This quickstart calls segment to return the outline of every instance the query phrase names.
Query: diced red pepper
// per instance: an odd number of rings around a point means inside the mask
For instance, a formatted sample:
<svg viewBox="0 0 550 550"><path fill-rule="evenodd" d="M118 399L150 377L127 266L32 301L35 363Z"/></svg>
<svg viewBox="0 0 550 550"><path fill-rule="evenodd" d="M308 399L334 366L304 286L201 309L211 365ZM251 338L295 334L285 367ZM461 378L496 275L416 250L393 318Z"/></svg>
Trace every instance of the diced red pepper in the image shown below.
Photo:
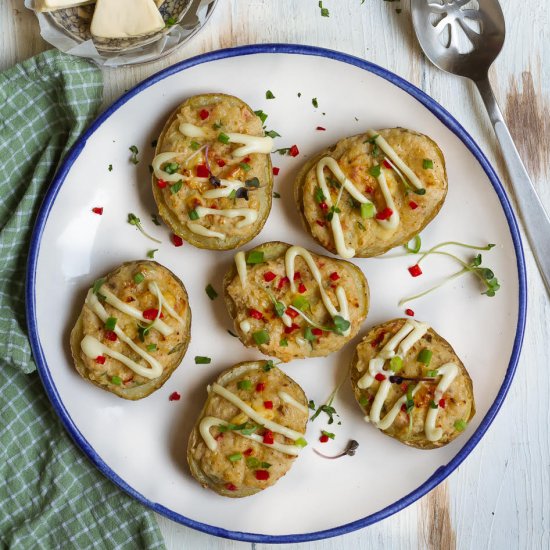
<svg viewBox="0 0 550 550"><path fill-rule="evenodd" d="M204 120L209 117L209 111L205 109L202 109L199 113L201 120Z"/></svg>
<svg viewBox="0 0 550 550"><path fill-rule="evenodd" d="M438 404L440 405L438 406L444 409L446 406L446 401L443 397L442 399L440 399Z"/></svg>
<svg viewBox="0 0 550 550"><path fill-rule="evenodd" d="M414 315L414 311L411 309L409 308L405 310L406 315L413 317Z"/></svg>
<svg viewBox="0 0 550 550"><path fill-rule="evenodd" d="M323 434L319 437L319 441L322 443L324 443L328 442L329 438L328 435L324 434Z"/></svg>
<svg viewBox="0 0 550 550"><path fill-rule="evenodd" d="M320 203L319 204L319 208L324 211L327 211L328 209L328 205L324 201Z"/></svg>
<svg viewBox="0 0 550 550"><path fill-rule="evenodd" d="M263 436L263 443L266 444L273 444L274 442L274 435L272 431L268 430L266 430Z"/></svg>
<svg viewBox="0 0 550 550"><path fill-rule="evenodd" d="M292 318L296 318L299 314L297 311L291 308L287 308L285 311L285 314Z"/></svg>
<svg viewBox="0 0 550 550"><path fill-rule="evenodd" d="M401 391L402 389L403 393L406 393L407 391L408 385L409 384L405 382L401 384Z"/></svg>
<svg viewBox="0 0 550 550"><path fill-rule="evenodd" d="M271 401L264 401L264 408L267 409L273 409L273 402Z"/></svg>
<svg viewBox="0 0 550 550"><path fill-rule="evenodd" d="M289 150L289 152L288 154L293 157L295 157L299 155L299 150L297 146L298 145L292 145Z"/></svg>
<svg viewBox="0 0 550 550"><path fill-rule="evenodd" d="M277 286L277 289L280 290L282 289L284 285L290 282L289 278L285 276L281 278Z"/></svg>
<svg viewBox="0 0 550 550"><path fill-rule="evenodd" d="M409 207L413 210L416 210L414 209L418 208L418 204L414 201L411 200L409 203Z"/></svg>
<svg viewBox="0 0 550 550"><path fill-rule="evenodd" d="M293 279L294 281L302 279L301 278L301 273L298 271L294 273Z"/></svg>
<svg viewBox="0 0 550 550"><path fill-rule="evenodd" d="M222 438L223 440L224 434L222 433L218 433L220 434L216 435L214 439L217 441L221 440Z"/></svg>
<svg viewBox="0 0 550 550"><path fill-rule="evenodd" d="M265 383L262 382L258 382L256 386L256 390L257 392L261 392L265 390Z"/></svg>
<svg viewBox="0 0 550 550"><path fill-rule="evenodd" d="M253 449L251 448L247 448L249 449L246 449L243 453L244 456L248 456L252 455L253 451Z"/></svg>
<svg viewBox="0 0 550 550"><path fill-rule="evenodd" d="M323 334L323 330L318 328L314 328L310 331L316 336L322 336Z"/></svg>
<svg viewBox="0 0 550 550"><path fill-rule="evenodd" d="M230 491L235 491L237 490L237 486L236 486L232 483L227 483L225 486L226 489Z"/></svg>
<svg viewBox="0 0 550 550"><path fill-rule="evenodd" d="M102 365L104 364L106 360L105 356L99 355L101 356L97 356L95 360L96 362L97 363Z"/></svg>
<svg viewBox="0 0 550 550"><path fill-rule="evenodd" d="M210 173L206 164L201 164L196 166L196 173L197 177L205 177L203 178L209 177Z"/></svg>
<svg viewBox="0 0 550 550"><path fill-rule="evenodd" d="M167 187L167 182L165 180L159 179L157 181L157 187L162 189Z"/></svg>
<svg viewBox="0 0 550 550"><path fill-rule="evenodd" d="M257 480L268 480L269 478L269 472L266 470L256 470L255 472L255 476Z"/></svg>
<svg viewBox="0 0 550 550"><path fill-rule="evenodd" d="M300 285L298 287L298 292L302 294L306 292L307 290L306 286L302 283L300 283Z"/></svg>
<svg viewBox="0 0 550 550"><path fill-rule="evenodd" d="M392 167L390 163L385 159L383 161L383 166L388 169L392 169Z"/></svg>
<svg viewBox="0 0 550 550"><path fill-rule="evenodd" d="M216 162L219 167L223 167L227 164L226 163L223 159L217 159L217 161Z"/></svg>
<svg viewBox="0 0 550 550"><path fill-rule="evenodd" d="M296 330L299 329L299 325L292 323L293 324L289 327L285 326L284 331L285 334L290 334Z"/></svg>
<svg viewBox="0 0 550 550"><path fill-rule="evenodd" d="M336 272L332 272L329 276L329 277L332 281L336 281L340 279L340 277L338 273Z"/></svg>
<svg viewBox="0 0 550 550"><path fill-rule="evenodd" d="M385 333L383 330L376 338L372 341L371 346L374 348L378 347L381 343L384 337Z"/></svg>
<svg viewBox="0 0 550 550"><path fill-rule="evenodd" d="M374 190L371 186L367 186L365 189L365 191L367 194L371 194L375 191Z"/></svg>
<svg viewBox="0 0 550 550"><path fill-rule="evenodd" d="M259 311L253 308L250 308L248 312L249 316L255 318L253 319L262 320L263 318L263 314Z"/></svg>
<svg viewBox="0 0 550 550"><path fill-rule="evenodd" d="M276 274L270 271L268 272L266 272L263 277L264 277L264 281L269 282L273 281L276 277Z"/></svg>
<svg viewBox="0 0 550 550"><path fill-rule="evenodd" d="M249 158L251 157L248 157L244 158L243 162L245 163L249 163L251 159Z"/></svg>
<svg viewBox="0 0 550 550"><path fill-rule="evenodd" d="M318 127L317 125L316 130L321 131L326 131L326 128L319 126Z"/></svg>
<svg viewBox="0 0 550 550"><path fill-rule="evenodd" d="M105 338L110 341L116 341L118 337L117 336L115 332L111 330L106 330L104 333Z"/></svg>
<svg viewBox="0 0 550 550"><path fill-rule="evenodd" d="M98 215L102 215L103 213L103 207L94 207L93 209L92 207L92 212Z"/></svg>
<svg viewBox="0 0 550 550"><path fill-rule="evenodd" d="M401 405L401 409L400 409L401 411L406 413L407 411L406 405L404 403Z"/></svg>
<svg viewBox="0 0 550 550"><path fill-rule="evenodd" d="M179 247L183 245L183 241L181 237L177 235L173 234L172 235L172 241L175 247Z"/></svg>
<svg viewBox="0 0 550 550"><path fill-rule="evenodd" d="M326 222L323 220L316 220L316 222L319 226L324 227L326 226Z"/></svg>
<svg viewBox="0 0 550 550"><path fill-rule="evenodd" d="M385 375L381 373L377 373L375 377L375 381L376 380L380 382L381 382L387 379Z"/></svg>
<svg viewBox="0 0 550 550"><path fill-rule="evenodd" d="M275 174L275 176L279 174L280 170L281 169L277 167L273 167L272 170L274 176Z"/></svg>
<svg viewBox="0 0 550 550"><path fill-rule="evenodd" d="M415 264L415 265L408 268L408 270L413 278L421 275L422 273L422 271L419 265L417 264Z"/></svg>
<svg viewBox="0 0 550 550"><path fill-rule="evenodd" d="M142 315L143 315L144 319L151 320L153 320L157 318L158 314L158 309L152 308L145 310ZM161 311L160 315L160 319L164 318L164 315Z"/></svg>
<svg viewBox="0 0 550 550"><path fill-rule="evenodd" d="M181 395L176 391L175 391L169 395L169 401L177 401L181 399Z"/></svg>
<svg viewBox="0 0 550 550"><path fill-rule="evenodd" d="M393 215L393 211L390 208L386 207L381 211L376 214L376 219L379 220L387 220Z"/></svg>

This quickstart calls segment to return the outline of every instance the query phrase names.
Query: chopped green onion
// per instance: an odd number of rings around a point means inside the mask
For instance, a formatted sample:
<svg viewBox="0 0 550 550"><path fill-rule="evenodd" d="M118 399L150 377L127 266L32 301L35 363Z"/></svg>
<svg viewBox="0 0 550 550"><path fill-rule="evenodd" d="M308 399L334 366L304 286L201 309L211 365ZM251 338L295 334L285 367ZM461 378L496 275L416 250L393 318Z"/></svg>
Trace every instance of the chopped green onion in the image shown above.
<svg viewBox="0 0 550 550"><path fill-rule="evenodd" d="M317 98L312 98L312 105L316 108L318 108L318 102Z"/></svg>
<svg viewBox="0 0 550 550"><path fill-rule="evenodd" d="M429 366L430 363L432 358L432 351L426 348L422 350L421 350L419 354L418 353L417 361Z"/></svg>
<svg viewBox="0 0 550 550"><path fill-rule="evenodd" d="M423 169L433 169L433 161L430 159L425 159L427 158L423 159Z"/></svg>
<svg viewBox="0 0 550 550"><path fill-rule="evenodd" d="M265 135L272 138L281 137L281 135L277 132L273 130L270 130L265 132Z"/></svg>
<svg viewBox="0 0 550 550"><path fill-rule="evenodd" d="M282 338L279 343L279 346L282 347L288 347L288 339L286 338Z"/></svg>
<svg viewBox="0 0 550 550"><path fill-rule="evenodd" d="M434 378L438 376L439 374L438 370L430 370L426 372L426 377Z"/></svg>
<svg viewBox="0 0 550 550"><path fill-rule="evenodd" d="M293 307L294 307L301 310L308 309L310 305L308 299L303 296L296 296L291 303Z"/></svg>
<svg viewBox="0 0 550 550"><path fill-rule="evenodd" d="M239 380L237 384L238 389L245 390L250 390L252 387L252 382L249 380Z"/></svg>
<svg viewBox="0 0 550 550"><path fill-rule="evenodd" d="M105 322L105 328L112 331L115 329L117 322L117 318L112 317L108 317L106 321Z"/></svg>
<svg viewBox="0 0 550 550"><path fill-rule="evenodd" d="M338 315L336 315L333 319L335 329L334 330L336 333L341 335L344 332L349 329L350 325L351 325L350 321L349 321Z"/></svg>
<svg viewBox="0 0 550 550"><path fill-rule="evenodd" d="M228 196L228 198L233 199L237 198L236 197L236 191L237 190L233 189Z"/></svg>
<svg viewBox="0 0 550 550"><path fill-rule="evenodd" d="M193 150L198 150L200 146L200 144L199 143L195 141L191 141L190 146Z"/></svg>
<svg viewBox="0 0 550 550"><path fill-rule="evenodd" d="M315 202L319 204L326 200L326 197L323 192L320 186L317 186L315 189L314 196Z"/></svg>
<svg viewBox="0 0 550 550"><path fill-rule="evenodd" d="M309 400L308 404L308 408L312 410L315 410L316 408L315 402L313 400Z"/></svg>
<svg viewBox="0 0 550 550"><path fill-rule="evenodd" d="M197 220L199 219L199 215L195 209L189 211L189 218L192 220Z"/></svg>
<svg viewBox="0 0 550 550"><path fill-rule="evenodd" d="M366 219L368 219L374 217L374 204L372 203L362 203L361 206L361 218ZM364 229L364 226L362 226L362 229Z"/></svg>
<svg viewBox="0 0 550 550"><path fill-rule="evenodd" d="M359 403L361 406L365 406L368 404L369 400L368 396L364 395L361 395L360 400L359 398Z"/></svg>
<svg viewBox="0 0 550 550"><path fill-rule="evenodd" d="M246 162L242 162L238 165L246 172L247 172L251 170L251 166L247 163Z"/></svg>
<svg viewBox="0 0 550 550"><path fill-rule="evenodd" d="M177 171L180 167L178 163L172 162L168 163L164 166L163 171L164 171L171 175L177 172Z"/></svg>
<svg viewBox="0 0 550 550"><path fill-rule="evenodd" d="M429 403L429 407L433 409L437 409L438 408L438 404L437 403L436 404L434 400L430 400Z"/></svg>
<svg viewBox="0 0 550 550"><path fill-rule="evenodd" d="M205 291L208 296L211 300L213 300L217 298L218 294L211 284L208 284L205 289Z"/></svg>
<svg viewBox="0 0 550 550"><path fill-rule="evenodd" d="M267 462L261 462L261 465L260 463L261 468L268 469L271 467L271 464Z"/></svg>
<svg viewBox="0 0 550 550"><path fill-rule="evenodd" d="M271 90L267 90L265 95L266 99L274 99L275 97Z"/></svg>
<svg viewBox="0 0 550 550"><path fill-rule="evenodd" d="M113 169L113 168L112 164L109 164L108 166L108 170L110 173Z"/></svg>
<svg viewBox="0 0 550 550"><path fill-rule="evenodd" d="M326 7L325 9L322 4L323 4L321 0L320 0L318 4L320 9L321 15L323 17L329 17L329 11Z"/></svg>
<svg viewBox="0 0 550 550"><path fill-rule="evenodd" d="M100 278L95 281L92 288L93 294L99 295L99 291L101 287L105 282L105 278Z"/></svg>
<svg viewBox="0 0 550 550"><path fill-rule="evenodd" d="M168 17L165 22L165 26L168 27L170 27L176 24L177 23L177 19L174 17Z"/></svg>
<svg viewBox="0 0 550 550"><path fill-rule="evenodd" d="M260 465L260 461L255 457L248 457L246 460L246 465L251 469L257 469Z"/></svg>
<svg viewBox="0 0 550 550"><path fill-rule="evenodd" d="M269 360L267 361L266 361L262 368L262 369L264 372L268 372L272 369L273 369L275 365L274 366L273 360Z"/></svg>
<svg viewBox="0 0 550 550"><path fill-rule="evenodd" d="M303 438L301 437L294 441L294 445L299 447L304 448L306 445L307 447L307 441Z"/></svg>
<svg viewBox="0 0 550 550"><path fill-rule="evenodd" d="M195 356L195 364L210 364L211 362L211 358L204 356Z"/></svg>
<svg viewBox="0 0 550 550"><path fill-rule="evenodd" d="M275 311L278 317L282 317L284 315L286 308L285 304L279 301L275 301L274 306Z"/></svg>
<svg viewBox="0 0 550 550"><path fill-rule="evenodd" d="M261 330L253 333L252 335L254 340L257 345L260 345L268 343L270 339L269 334L266 329Z"/></svg>
<svg viewBox="0 0 550 550"><path fill-rule="evenodd" d="M157 349L157 344L151 343L153 344L148 344L146 347L147 351L156 351Z"/></svg>
<svg viewBox="0 0 550 550"><path fill-rule="evenodd" d="M259 179L256 177L255 177L245 181L245 186L248 187L258 188L260 185ZM250 169L250 168L251 167L247 168Z"/></svg>
<svg viewBox="0 0 550 550"><path fill-rule="evenodd" d="M398 356L394 356L390 361L390 369L394 372L399 372L403 367L403 360L402 358Z"/></svg>
<svg viewBox="0 0 550 550"><path fill-rule="evenodd" d="M374 177L376 178L380 176L381 172L381 167L379 164L374 166L369 169L369 174Z"/></svg>
<svg viewBox="0 0 550 550"><path fill-rule="evenodd" d="M256 264L263 263L264 261L264 252L262 251L250 251L246 259L246 263L249 264Z"/></svg>
<svg viewBox="0 0 550 550"><path fill-rule="evenodd" d="M304 337L307 341L311 342L315 341L316 338L312 331L311 327L307 326L304 330Z"/></svg>
<svg viewBox="0 0 550 550"><path fill-rule="evenodd" d="M183 182L184 181L180 180L174 184L170 186L170 191L172 195L176 194L177 193L181 190L183 183Z"/></svg>
<svg viewBox="0 0 550 550"><path fill-rule="evenodd" d="M158 250L159 249L152 249L148 251L146 255L147 255L148 258L153 259L155 254Z"/></svg>
<svg viewBox="0 0 550 550"><path fill-rule="evenodd" d="M262 123L263 125L268 117L268 115L261 110L254 111L254 113L259 117Z"/></svg>
<svg viewBox="0 0 550 550"><path fill-rule="evenodd" d="M464 431L467 426L467 422L462 419L458 419L454 424L455 429L460 432Z"/></svg>
<svg viewBox="0 0 550 550"><path fill-rule="evenodd" d="M129 149L132 154L130 160L133 164L137 164L139 161L137 157L139 151L138 150L137 146L133 145L129 147Z"/></svg>
<svg viewBox="0 0 550 550"><path fill-rule="evenodd" d="M226 144L230 142L230 139L228 135L222 132L218 136L218 141L222 142L222 143Z"/></svg>
<svg viewBox="0 0 550 550"><path fill-rule="evenodd" d="M335 438L335 434L330 432L328 432L324 430L322 430L322 435L324 435L330 438L330 439L334 439Z"/></svg>
<svg viewBox="0 0 550 550"><path fill-rule="evenodd" d="M146 232L143 228L141 224L140 220L136 215L132 213L128 213L127 221L130 225L134 225L143 235L149 239L155 241L153 242L161 243L161 241L153 237Z"/></svg>
<svg viewBox="0 0 550 550"><path fill-rule="evenodd" d="M228 456L229 461L234 462L241 460L243 456L240 452L238 452Z"/></svg>
<svg viewBox="0 0 550 550"><path fill-rule="evenodd" d="M122 383L122 379L118 376L112 376L111 381L111 383L117 385L121 385Z"/></svg>
<svg viewBox="0 0 550 550"><path fill-rule="evenodd" d="M420 251L421 247L421 239L420 235L416 235L409 241L404 245L404 248L410 253L416 254ZM413 242L413 246L409 246L411 242Z"/></svg>
<svg viewBox="0 0 550 550"><path fill-rule="evenodd" d="M279 199L281 197L280 193L276 192L273 192L273 198Z"/></svg>

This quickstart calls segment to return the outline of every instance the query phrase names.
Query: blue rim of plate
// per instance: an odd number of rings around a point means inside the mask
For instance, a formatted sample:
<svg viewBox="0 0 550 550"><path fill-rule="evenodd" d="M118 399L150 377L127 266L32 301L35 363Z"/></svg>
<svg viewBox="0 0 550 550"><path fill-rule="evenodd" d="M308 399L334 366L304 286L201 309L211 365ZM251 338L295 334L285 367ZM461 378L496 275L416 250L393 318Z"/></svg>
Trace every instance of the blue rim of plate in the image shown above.
<svg viewBox="0 0 550 550"><path fill-rule="evenodd" d="M127 493L156 512L184 525L215 536L248 542L265 543L293 543L317 540L342 535L375 523L392 515L419 499L441 482L463 462L484 435L501 407L510 387L520 355L525 328L527 304L526 272L523 249L518 226L509 201L496 173L479 147L468 133L450 113L420 89L393 73L375 64L353 56L336 51L312 46L285 44L262 44L223 49L190 58L161 71L140 83L117 100L112 106L99 116L83 135L76 142L65 158L48 190L38 215L31 240L27 270L26 295L26 309L29 337L33 354L41 378L54 409L72 438L99 470ZM457 454L447 465L439 467L422 485L399 500L383 509L362 519L330 529L303 534L269 535L227 530L190 519L148 499L130 486L111 469L105 463L79 431L62 402L50 372L38 337L35 296L36 271L41 239L49 214L59 191L69 171L90 137L112 114L133 97L152 85L174 74L198 65L222 59L256 54L281 54L319 56L349 64L365 70L385 79L403 90L416 99L457 136L479 162L497 194L508 223L516 255L519 287L518 323L509 365L496 398L477 429Z"/></svg>

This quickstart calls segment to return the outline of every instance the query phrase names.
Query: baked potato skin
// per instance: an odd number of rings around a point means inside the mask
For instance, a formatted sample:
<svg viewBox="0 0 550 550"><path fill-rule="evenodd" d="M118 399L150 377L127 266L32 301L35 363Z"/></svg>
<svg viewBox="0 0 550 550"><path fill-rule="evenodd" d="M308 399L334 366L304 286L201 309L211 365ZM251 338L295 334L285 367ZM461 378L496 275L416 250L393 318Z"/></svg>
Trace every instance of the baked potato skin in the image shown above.
<svg viewBox="0 0 550 550"><path fill-rule="evenodd" d="M415 378L424 377L428 371L437 369L446 363L453 362L460 368L458 375L444 394L445 408L439 407L436 426L442 428L443 432L441 439L432 442L427 439L424 430L425 418L437 384L426 384L414 395L414 403L412 427L410 431L408 414L404 411L400 411L394 423L387 429L382 432L409 446L421 449L439 448L449 443L462 433L453 426L458 419L469 422L475 414L475 405L472 380L464 365L450 344L430 327L425 335L411 348L403 362L403 369L399 371L398 376ZM395 319L373 327L359 344L351 363L350 375L355 397L365 416L369 414L375 395L381 383L375 380L369 388L360 389L357 384L368 368L369 361L377 355L391 337L400 330L407 319ZM392 384L389 394L382 409L381 418L392 407L394 403L406 393L407 381L402 384ZM433 352L429 368L417 361L418 353L426 348ZM388 376L395 373L390 371Z"/></svg>
<svg viewBox="0 0 550 550"><path fill-rule="evenodd" d="M247 172L238 168L239 164L227 162L226 166L219 166L217 160L230 158L230 150L236 148L236 144L223 144L216 139L219 132L235 132L264 137L262 121L247 104L234 96L213 93L193 96L180 105L169 117L157 141L155 155L168 151L181 152L181 160L185 159L197 152L192 146L192 142L209 143L209 163L211 174L219 178L232 178L244 181L256 177L260 183L259 189L249 189L249 199L239 198L206 199L200 196L202 192L215 188L210 184L185 182L180 190L173 195L169 186L161 189L158 185L158 178L152 174L152 192L161 217L172 231L194 246L205 249L218 250L234 249L248 242L260 232L268 217L272 202L273 175L270 155L254 153L247 157L250 168ZM196 234L188 229L189 211L198 205L220 209L231 208L254 208L258 210L258 219L252 224L240 229L235 226L240 219L208 216L195 221L209 229L227 234L225 240ZM178 129L183 121L212 131L212 139L191 138L182 135ZM198 154L188 165L189 175L194 175L196 165L204 163L204 154ZM201 120L200 113L203 109L209 112L207 119ZM220 122L219 130L212 128Z"/></svg>
<svg viewBox="0 0 550 550"><path fill-rule="evenodd" d="M423 230L442 208L447 192L447 176L443 153L434 141L426 135L402 128L377 130L425 185L426 193L422 196L412 192L407 195L402 183L393 170L385 172L389 188L401 217L399 225L396 230L383 229L374 219L362 219L358 208L353 206L345 190L339 205L341 212L340 217L347 244L356 250L355 257L370 257L380 255L395 247L406 243ZM343 171L363 194L373 201L378 211L383 210L386 205L376 178L369 174L369 170L383 160L383 154L373 157L369 134L361 134L343 139L333 146L322 151L303 166L294 182L294 196L305 229L319 244L332 253L337 254L331 229L328 223L323 226L318 223L325 221L325 214L315 201L314 194L318 184L315 172L316 165L325 155L336 159ZM433 168L427 170L423 166L423 159L433 160ZM413 210L410 205L411 201L417 205Z"/></svg>
<svg viewBox="0 0 550 550"><path fill-rule="evenodd" d="M216 426L211 429L212 436L217 439L218 448L212 452L206 445L199 431L200 421L208 415L233 423L243 423L249 420L237 407L214 392L210 392L189 439L187 457L191 473L203 487L208 488L223 496L238 498L252 495L273 485L288 472L296 457L281 452L252 440L245 438L233 431L220 432ZM263 414L270 413L270 417L273 421L299 432L305 433L309 414L282 401L277 392L283 390L307 409L307 398L298 384L276 367L264 370L267 360L240 363L222 372L216 382L250 404L254 409ZM256 469L248 464L246 458L255 458L260 463L268 463L269 478L265 480L258 480L255 475ZM245 379L251 381L251 390L238 389L238 382ZM279 434L274 434L274 441L291 445L292 441ZM242 459L232 462L226 457L241 452ZM273 409L264 409L265 401L272 401ZM264 384L264 389L260 392L256 390L258 384Z"/></svg>
<svg viewBox="0 0 550 550"><path fill-rule="evenodd" d="M256 347L264 354L275 357L284 362L299 358L326 356L342 347L357 334L361 324L367 316L369 305L369 289L367 280L361 270L353 264L343 260L315 254L310 252L321 272L326 291L333 303L337 303L334 288L336 283L344 287L349 305L351 328L350 334L345 336L330 332L325 332L313 342L313 346L299 340L307 323L299 316L291 320L300 327L288 335L281 320L275 313L272 300L266 291L266 287L277 300L282 301L288 306L297 295L307 297L310 304L307 314L314 317L321 326L331 325L331 318L321 300L317 284L314 280L309 269L301 257L296 258L296 272L300 273L300 281L308 289L304 294L292 293L288 284L279 289L280 279L286 276L284 257L287 250L291 245L282 242L274 241L257 246L248 252L259 251L264 253L264 262L247 268L247 289L243 289L234 263L224 277L223 287L225 301L229 313L234 322L235 332L246 347ZM271 336L269 342L258 346L254 341L253 333L266 328ZM263 319L255 319L249 315L251 308L263 314ZM265 282L264 275L269 272L276 274L276 278L270 283ZM249 321L252 330L244 332L239 324L243 321ZM333 273L337 273L340 278L336 281L332 281L329 276ZM288 346L280 346L282 338L287 340Z"/></svg>
<svg viewBox="0 0 550 550"><path fill-rule="evenodd" d="M144 343L138 338L137 321L107 303L102 304L110 316L117 318L117 324L136 344L144 349L147 344L156 344L155 358L163 365L163 372L158 378L148 379L135 373L123 363L107 356L104 364L99 364L93 359L88 358L83 352L80 344L85 335L94 336L102 343L117 351L137 360L138 355L119 339L113 342L107 338L104 324L85 303L70 336L71 352L77 372L86 380L103 389L125 399L136 400L146 397L162 386L181 362L186 352L190 340L191 314L186 290L182 282L168 269L154 261L133 261L125 263L105 276L105 286L120 299L143 311L158 307L156 297L147 288L147 281L156 281L165 297L173 301L172 306L184 321L183 326L168 315L163 321L176 329L171 335L164 337L154 329L149 332ZM146 278L142 283L136 284L133 278L136 273L143 273ZM114 384L111 379L115 376L122 380L122 384Z"/></svg>

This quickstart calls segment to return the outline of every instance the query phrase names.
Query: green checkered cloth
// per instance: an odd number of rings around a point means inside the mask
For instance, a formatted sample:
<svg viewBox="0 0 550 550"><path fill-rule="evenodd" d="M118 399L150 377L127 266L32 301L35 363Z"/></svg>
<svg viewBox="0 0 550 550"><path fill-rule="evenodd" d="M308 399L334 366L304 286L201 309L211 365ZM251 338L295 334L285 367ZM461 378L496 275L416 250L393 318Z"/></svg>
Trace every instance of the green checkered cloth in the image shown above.
<svg viewBox="0 0 550 550"><path fill-rule="evenodd" d="M164 544L153 514L125 494L97 471L72 442L52 409L36 372L27 338L24 308L24 287L26 263L32 227L42 199L62 157L97 113L102 98L102 78L100 70L88 62L54 51L48 51L0 74L0 302L0 547L19 549L163 548Z"/></svg>

